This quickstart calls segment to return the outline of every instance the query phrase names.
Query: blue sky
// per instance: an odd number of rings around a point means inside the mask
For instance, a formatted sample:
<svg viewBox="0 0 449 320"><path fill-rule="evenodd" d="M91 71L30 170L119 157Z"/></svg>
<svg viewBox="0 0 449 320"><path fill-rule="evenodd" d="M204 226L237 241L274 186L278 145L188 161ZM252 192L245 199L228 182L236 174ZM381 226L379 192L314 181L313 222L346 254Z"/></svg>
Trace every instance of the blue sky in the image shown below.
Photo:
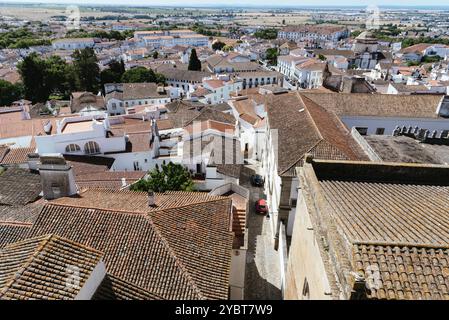
<svg viewBox="0 0 449 320"><path fill-rule="evenodd" d="M242 6L243 4L253 6L261 5L268 6L272 5L281 6L283 5L288 6L323 6L328 5L332 6L363 5L361 6L374 5L403 6L440 6L449 5L447 0L393 0L344 0L334 1L326 0L279 0L275 1L257 0L194 0L187 0L183 1L179 0L134 0L130 1L122 0L41 0L5 0L5 2L20 2L55 3L99 4L123 4L144 5L162 5L185 6L199 6L203 5L207 6L214 5L231 5Z"/></svg>

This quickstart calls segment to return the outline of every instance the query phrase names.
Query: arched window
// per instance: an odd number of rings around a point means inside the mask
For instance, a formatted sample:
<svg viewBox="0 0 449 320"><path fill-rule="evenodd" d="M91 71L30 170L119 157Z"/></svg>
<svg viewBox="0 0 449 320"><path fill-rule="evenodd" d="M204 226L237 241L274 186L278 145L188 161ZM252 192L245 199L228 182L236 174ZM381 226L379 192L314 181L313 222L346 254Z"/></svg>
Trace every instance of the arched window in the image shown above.
<svg viewBox="0 0 449 320"><path fill-rule="evenodd" d="M100 149L99 144L93 141L88 141L84 146L84 150L86 154L95 154L100 153Z"/></svg>
<svg viewBox="0 0 449 320"><path fill-rule="evenodd" d="M67 154L68 153L79 152L81 149L79 145L75 144L70 144L68 145L67 145L65 150Z"/></svg>

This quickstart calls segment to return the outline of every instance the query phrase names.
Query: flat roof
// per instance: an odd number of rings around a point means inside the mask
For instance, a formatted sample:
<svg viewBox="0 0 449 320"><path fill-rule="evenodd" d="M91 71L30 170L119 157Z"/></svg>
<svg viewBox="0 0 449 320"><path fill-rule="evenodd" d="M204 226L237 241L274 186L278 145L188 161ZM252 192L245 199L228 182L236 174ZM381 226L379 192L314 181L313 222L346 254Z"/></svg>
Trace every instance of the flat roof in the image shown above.
<svg viewBox="0 0 449 320"><path fill-rule="evenodd" d="M92 129L92 120L88 120L86 121L72 122L66 123L63 129L62 128L62 133L65 134L76 133L80 132L89 131Z"/></svg>

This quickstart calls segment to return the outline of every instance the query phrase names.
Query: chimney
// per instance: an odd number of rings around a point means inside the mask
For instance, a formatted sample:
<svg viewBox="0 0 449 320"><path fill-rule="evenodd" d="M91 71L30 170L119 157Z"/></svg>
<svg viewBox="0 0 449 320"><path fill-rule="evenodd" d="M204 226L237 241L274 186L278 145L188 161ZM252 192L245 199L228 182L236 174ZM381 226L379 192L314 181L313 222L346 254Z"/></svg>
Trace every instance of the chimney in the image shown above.
<svg viewBox="0 0 449 320"><path fill-rule="evenodd" d="M155 205L155 196L154 191L150 190L149 190L147 194L148 196L148 206L150 207L154 207Z"/></svg>
<svg viewBox="0 0 449 320"><path fill-rule="evenodd" d="M30 171L38 171L39 155L40 154L35 153L31 153L27 155L27 160L28 166Z"/></svg>
<svg viewBox="0 0 449 320"><path fill-rule="evenodd" d="M121 180L122 187L126 187L127 185L126 178L122 177Z"/></svg>
<svg viewBox="0 0 449 320"><path fill-rule="evenodd" d="M51 133L52 128L52 124L50 120L48 120L46 124L44 126L44 130L47 135L50 135Z"/></svg>
<svg viewBox="0 0 449 320"><path fill-rule="evenodd" d="M40 156L40 162L37 166L40 175L44 198L48 200L56 199L62 197L71 196L77 194L77 189L73 169L65 160L61 153L54 154L44 154Z"/></svg>

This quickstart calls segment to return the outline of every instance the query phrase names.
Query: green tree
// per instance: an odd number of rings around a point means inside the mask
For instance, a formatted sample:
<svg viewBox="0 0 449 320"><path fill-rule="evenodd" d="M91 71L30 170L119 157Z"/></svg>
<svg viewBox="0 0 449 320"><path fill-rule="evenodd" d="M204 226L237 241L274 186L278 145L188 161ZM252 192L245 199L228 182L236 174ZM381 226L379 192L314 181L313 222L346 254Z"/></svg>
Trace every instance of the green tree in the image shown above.
<svg viewBox="0 0 449 320"><path fill-rule="evenodd" d="M7 81L0 79L0 106L7 106L11 105L11 103L18 100L22 98L23 92L23 87L20 83L16 84L13 84Z"/></svg>
<svg viewBox="0 0 449 320"><path fill-rule="evenodd" d="M157 51L155 51L152 56L154 58L152 59L157 59L159 55Z"/></svg>
<svg viewBox="0 0 449 320"><path fill-rule="evenodd" d="M167 164L164 162L161 166L161 170L157 164L155 168L149 172L149 177L146 179L142 179L132 185L130 189L134 191L153 191L157 192L174 191L194 191L194 184L190 172L186 168L179 164L175 164L171 162Z"/></svg>
<svg viewBox="0 0 449 320"><path fill-rule="evenodd" d="M37 55L37 53L32 53L25 57L18 65L18 70L21 76L24 87L24 95L26 99L30 100L34 103L39 102L45 102L48 98L51 92L51 88L47 85L47 67L46 62Z"/></svg>
<svg viewBox="0 0 449 320"><path fill-rule="evenodd" d="M276 39L277 37L277 30L275 29L263 29L255 32L254 35L255 37L263 39Z"/></svg>
<svg viewBox="0 0 449 320"><path fill-rule="evenodd" d="M122 59L119 61L114 60L110 63L108 68L101 71L100 75L101 89L104 94L104 85L108 83L120 83L122 79L122 77L125 72L125 66L123 61Z"/></svg>
<svg viewBox="0 0 449 320"><path fill-rule="evenodd" d="M225 52L233 51L234 49L234 47L230 45L226 45L221 49Z"/></svg>
<svg viewBox="0 0 449 320"><path fill-rule="evenodd" d="M194 49L192 49L190 56L188 67L188 70L199 71L201 71L201 63L197 56L196 50Z"/></svg>
<svg viewBox="0 0 449 320"><path fill-rule="evenodd" d="M225 43L220 41L217 41L212 44L212 49L216 51L217 50L222 50L225 46L226 44Z"/></svg>
<svg viewBox="0 0 449 320"><path fill-rule="evenodd" d="M84 49L75 51L72 56L74 60L73 64L78 84L80 90L94 92L98 90L100 82L100 71L98 63L98 60L94 51L92 48L86 48Z"/></svg>
<svg viewBox="0 0 449 320"><path fill-rule="evenodd" d="M73 81L70 80L70 73L73 69L69 68L69 66L61 57L57 56L52 56L45 61L45 72L44 77L46 86L51 94L56 94L61 96L64 98L69 98L70 93L73 89Z"/></svg>
<svg viewBox="0 0 449 320"><path fill-rule="evenodd" d="M266 59L269 61L270 65L276 65L277 63L278 52L277 48L268 48L266 51Z"/></svg>
<svg viewBox="0 0 449 320"><path fill-rule="evenodd" d="M126 71L123 75L122 78L122 82L127 83L141 83L146 82L165 83L165 78L162 74L156 73L151 69L149 69L139 66L141 67L136 67Z"/></svg>

